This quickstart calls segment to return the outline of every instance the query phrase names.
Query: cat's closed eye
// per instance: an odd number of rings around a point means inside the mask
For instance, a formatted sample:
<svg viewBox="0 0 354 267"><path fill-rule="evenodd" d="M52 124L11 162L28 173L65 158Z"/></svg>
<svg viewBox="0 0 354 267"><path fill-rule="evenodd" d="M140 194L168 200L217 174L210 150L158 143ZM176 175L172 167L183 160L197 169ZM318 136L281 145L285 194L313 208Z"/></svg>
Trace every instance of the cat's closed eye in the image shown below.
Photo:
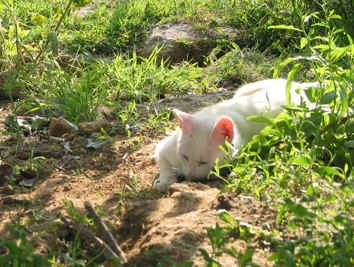
<svg viewBox="0 0 354 267"><path fill-rule="evenodd" d="M199 161L198 164L201 165L205 165L209 163L205 161L204 161Z"/></svg>

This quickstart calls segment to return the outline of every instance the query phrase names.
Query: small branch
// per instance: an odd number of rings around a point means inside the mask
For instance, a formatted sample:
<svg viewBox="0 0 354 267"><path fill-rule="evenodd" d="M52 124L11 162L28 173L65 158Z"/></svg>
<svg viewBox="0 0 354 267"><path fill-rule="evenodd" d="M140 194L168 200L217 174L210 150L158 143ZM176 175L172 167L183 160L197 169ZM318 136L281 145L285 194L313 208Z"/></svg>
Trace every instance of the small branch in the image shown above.
<svg viewBox="0 0 354 267"><path fill-rule="evenodd" d="M104 241L106 242L119 257L122 261L123 263L127 263L127 260L125 254L120 247L117 242L114 238L111 232L104 222L102 220L95 211L90 202L86 201L84 205L86 209L98 227L103 236Z"/></svg>
<svg viewBox="0 0 354 267"><path fill-rule="evenodd" d="M0 205L18 205L29 206L31 203L31 201L24 199L17 199L10 196L0 197Z"/></svg>
<svg viewBox="0 0 354 267"><path fill-rule="evenodd" d="M70 227L74 230L80 233L91 241L92 241L101 246L103 250L103 253L106 259L117 259L119 258L115 252L103 241L98 237L88 230L76 224L69 219L63 216L59 217L66 227Z"/></svg>

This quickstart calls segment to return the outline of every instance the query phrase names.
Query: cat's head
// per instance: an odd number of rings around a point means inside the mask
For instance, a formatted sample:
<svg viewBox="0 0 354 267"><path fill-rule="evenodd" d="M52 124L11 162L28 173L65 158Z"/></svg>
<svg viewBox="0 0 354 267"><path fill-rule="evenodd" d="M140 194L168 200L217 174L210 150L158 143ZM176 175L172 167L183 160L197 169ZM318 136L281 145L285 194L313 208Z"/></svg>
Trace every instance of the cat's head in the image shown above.
<svg viewBox="0 0 354 267"><path fill-rule="evenodd" d="M225 144L226 139L231 143L235 134L235 129L234 122L229 118L224 116L214 119L212 115L208 118L190 114L174 109L173 112L178 121L180 130L178 134L177 149L177 156L183 167L181 171L184 176L188 179L195 180L207 177L211 169L214 167L216 158L219 158L219 163L223 164L224 153L219 147Z"/></svg>

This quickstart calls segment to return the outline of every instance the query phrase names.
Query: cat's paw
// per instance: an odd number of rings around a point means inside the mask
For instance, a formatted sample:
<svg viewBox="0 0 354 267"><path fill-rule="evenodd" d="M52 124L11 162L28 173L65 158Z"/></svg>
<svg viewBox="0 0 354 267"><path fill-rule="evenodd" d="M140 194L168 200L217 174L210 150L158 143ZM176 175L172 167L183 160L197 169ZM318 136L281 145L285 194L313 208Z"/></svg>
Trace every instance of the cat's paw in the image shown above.
<svg viewBox="0 0 354 267"><path fill-rule="evenodd" d="M153 185L153 188L160 192L165 193L167 192L168 188L170 185L170 184L162 182L161 179L157 179L157 181L156 179Z"/></svg>
<svg viewBox="0 0 354 267"><path fill-rule="evenodd" d="M161 178L156 179L153 184L153 188L160 192L165 193L168 191L169 186L177 181L177 179L164 179L160 177Z"/></svg>

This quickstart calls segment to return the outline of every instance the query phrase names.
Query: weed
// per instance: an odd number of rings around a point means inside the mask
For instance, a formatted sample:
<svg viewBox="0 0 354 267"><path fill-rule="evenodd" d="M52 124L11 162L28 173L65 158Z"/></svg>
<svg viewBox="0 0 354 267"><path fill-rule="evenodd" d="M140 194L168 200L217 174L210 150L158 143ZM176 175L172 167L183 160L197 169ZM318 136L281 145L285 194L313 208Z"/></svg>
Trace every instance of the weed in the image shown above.
<svg viewBox="0 0 354 267"><path fill-rule="evenodd" d="M309 64L309 68L319 81L326 80L319 88L311 88L306 92L313 104L311 108L304 105L285 107L288 112L280 115L275 120L256 116L248 119L265 123L269 125L245 147L235 162L229 162L233 167L227 188L240 193L251 193L260 199L277 205L279 209L277 223L288 227L283 233L297 235L293 240L285 236L280 240L270 235L275 245L275 251L270 259L278 266L313 266L318 264L328 266L351 266L353 262L353 239L352 203L351 196L353 192L353 164L354 154L349 144L353 138L352 123L353 104L352 83L353 79L351 68L354 59L352 42L347 46L337 46L337 34L343 34L340 30L331 27L330 21L338 18L331 10L326 22L316 23L312 27L325 27L328 38L319 37L316 31L302 29L306 39L300 39L302 49L306 47L304 56L285 59L275 71L275 77L283 66L292 64L288 77L292 81L298 74L301 64ZM225 240L225 229L218 229L218 240L211 238L212 246L218 246L219 240ZM282 24L278 29L298 30ZM219 247L223 248L226 244L222 243Z"/></svg>
<svg viewBox="0 0 354 267"><path fill-rule="evenodd" d="M224 254L229 255L234 258L237 259L240 266L251 266L255 267L259 265L252 262L252 258L254 251L251 247L247 248L245 252L240 252L233 248L226 248L226 245L230 242L232 238L238 237L244 240L250 241L255 233L251 226L244 224L239 221L235 220L225 211L220 211L219 218L227 224L225 227L220 227L218 223L213 227L207 229L207 234L212 247L212 251L211 256L205 249L200 249L207 266L223 266L216 259Z"/></svg>
<svg viewBox="0 0 354 267"><path fill-rule="evenodd" d="M161 48L153 50L155 51L147 58L139 58L134 52L131 59L125 59L123 55L119 55L112 61L112 67L109 67L108 74L111 81L111 91L115 96L116 100L127 99L134 99L138 104L146 101L154 102L169 93L181 94L186 92L186 89L192 87L189 85L193 84L193 80L201 76L200 72L191 66L185 65L169 68L165 64L163 60L158 63L158 54Z"/></svg>
<svg viewBox="0 0 354 267"><path fill-rule="evenodd" d="M0 247L1 251L4 249L5 253L1 252L0 256L0 262L1 266L51 266L50 262L39 254L34 253L33 241L27 239L26 235L26 231L24 227L18 224L13 224L11 230L11 234L12 240L6 241L0 241Z"/></svg>

